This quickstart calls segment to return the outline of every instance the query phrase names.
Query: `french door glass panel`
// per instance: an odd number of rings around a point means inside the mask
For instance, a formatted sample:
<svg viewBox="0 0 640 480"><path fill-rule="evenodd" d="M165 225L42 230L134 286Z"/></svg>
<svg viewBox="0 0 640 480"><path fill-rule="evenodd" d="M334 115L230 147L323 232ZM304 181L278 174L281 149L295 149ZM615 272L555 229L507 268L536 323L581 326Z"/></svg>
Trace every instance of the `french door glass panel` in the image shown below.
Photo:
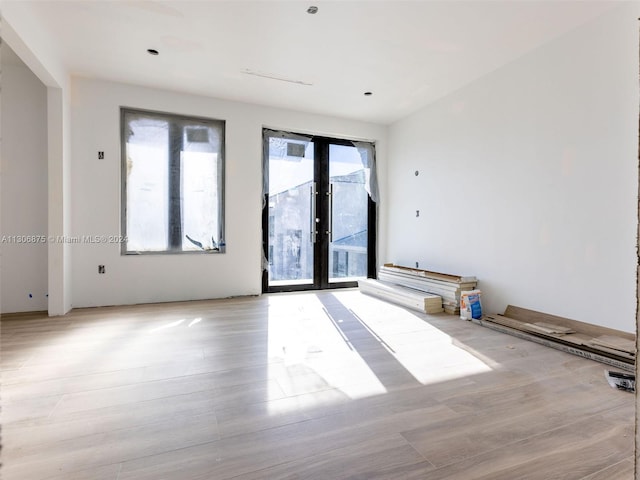
<svg viewBox="0 0 640 480"><path fill-rule="evenodd" d="M314 259L315 223L314 207L316 194L314 178L315 167L313 142L298 142L293 140L274 137L269 137L269 159L268 234L269 286L314 284Z"/></svg>
<svg viewBox="0 0 640 480"><path fill-rule="evenodd" d="M368 215L368 194L365 188L365 173L361 157L357 148L350 146L329 144L329 191L330 195L329 228L330 232L329 243L329 282L336 282L351 281L367 277Z"/></svg>
<svg viewBox="0 0 640 480"><path fill-rule="evenodd" d="M268 156L265 167L268 180L267 203L263 217L265 252L269 264L265 287L265 291L316 289L355 285L357 278L366 278L372 267L368 252L372 241L369 228L373 206L365 187L366 173L364 166L369 161L360 155L369 155L367 148L360 150L347 141L317 137L313 138L279 132L275 134L266 133L265 138Z"/></svg>

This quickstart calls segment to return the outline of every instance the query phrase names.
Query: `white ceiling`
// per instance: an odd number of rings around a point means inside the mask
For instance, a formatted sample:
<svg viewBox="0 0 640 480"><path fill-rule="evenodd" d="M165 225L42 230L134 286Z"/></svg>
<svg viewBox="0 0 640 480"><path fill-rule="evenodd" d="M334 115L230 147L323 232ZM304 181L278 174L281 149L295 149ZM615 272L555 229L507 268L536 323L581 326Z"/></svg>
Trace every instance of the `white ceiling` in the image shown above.
<svg viewBox="0 0 640 480"><path fill-rule="evenodd" d="M30 5L35 19L49 35L51 45L72 74L142 85L387 124L405 116L509 62L531 50L615 7L613 2L545 0L541 1L365 1L267 0L257 1L229 0L189 1L50 1L19 0ZM248 75L247 70L313 84L307 85ZM305 12L311 4L320 8L314 16ZM147 48L159 49L160 56L148 55ZM362 95L366 90L374 93L369 98Z"/></svg>

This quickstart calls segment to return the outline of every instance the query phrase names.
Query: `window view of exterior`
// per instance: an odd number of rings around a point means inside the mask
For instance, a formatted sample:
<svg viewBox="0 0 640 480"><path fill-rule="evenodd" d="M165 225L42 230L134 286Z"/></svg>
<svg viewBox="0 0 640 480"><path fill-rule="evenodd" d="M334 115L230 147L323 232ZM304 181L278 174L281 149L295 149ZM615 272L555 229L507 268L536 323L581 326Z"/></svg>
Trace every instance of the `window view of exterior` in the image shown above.
<svg viewBox="0 0 640 480"><path fill-rule="evenodd" d="M311 141L307 143L272 137L269 141L269 195L268 199L269 217L269 280L271 285L284 284L298 284L313 283L314 275L314 249L312 231L315 227L315 220L312 214L312 207L314 187L314 145ZM287 145L299 145L293 148Z"/></svg>
<svg viewBox="0 0 640 480"><path fill-rule="evenodd" d="M271 137L269 141L269 194L268 198L269 218L269 251L269 285L314 283L314 241L326 232L316 232L314 202L328 191L332 192L331 198L330 225L332 240L329 247L329 281L344 281L367 276L367 251L368 195L365 189L365 173L361 156L356 147L330 144L329 155L329 186L319 186L314 183L314 143Z"/></svg>
<svg viewBox="0 0 640 480"><path fill-rule="evenodd" d="M332 240L329 253L329 281L342 281L354 278L366 278L367 274L368 212L368 194L365 188L365 173L361 156L356 147L337 145L330 145L329 155L330 183L332 187Z"/></svg>
<svg viewBox="0 0 640 480"><path fill-rule="evenodd" d="M181 116L122 109L123 144L122 148L124 177L123 232L127 239L123 253L175 252L223 252L225 248L223 213L223 160L224 122L215 120L187 118Z"/></svg>

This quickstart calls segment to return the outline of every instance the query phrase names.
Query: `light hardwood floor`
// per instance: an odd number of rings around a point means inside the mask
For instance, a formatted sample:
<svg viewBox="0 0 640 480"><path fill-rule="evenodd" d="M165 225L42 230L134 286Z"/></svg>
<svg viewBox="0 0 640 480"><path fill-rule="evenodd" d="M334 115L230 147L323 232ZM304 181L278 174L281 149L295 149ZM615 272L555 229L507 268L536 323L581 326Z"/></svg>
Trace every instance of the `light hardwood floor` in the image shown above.
<svg viewBox="0 0 640 480"><path fill-rule="evenodd" d="M633 476L634 395L610 389L605 380L603 365L505 335L444 314L429 316L416 314L350 290L332 292L276 295L215 301L76 310L62 318L30 317L2 321L2 366L3 480L49 480L396 479L514 480L537 479L631 480Z"/></svg>

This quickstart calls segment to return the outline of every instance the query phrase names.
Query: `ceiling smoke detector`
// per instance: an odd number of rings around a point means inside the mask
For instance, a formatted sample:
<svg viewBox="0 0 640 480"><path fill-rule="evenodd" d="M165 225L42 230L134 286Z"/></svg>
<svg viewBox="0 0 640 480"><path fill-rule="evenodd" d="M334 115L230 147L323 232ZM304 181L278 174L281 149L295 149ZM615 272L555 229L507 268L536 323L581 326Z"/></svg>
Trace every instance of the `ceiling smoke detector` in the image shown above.
<svg viewBox="0 0 640 480"><path fill-rule="evenodd" d="M316 14L318 11L318 7L316 6L311 6L307 9L307 13L310 14Z"/></svg>

